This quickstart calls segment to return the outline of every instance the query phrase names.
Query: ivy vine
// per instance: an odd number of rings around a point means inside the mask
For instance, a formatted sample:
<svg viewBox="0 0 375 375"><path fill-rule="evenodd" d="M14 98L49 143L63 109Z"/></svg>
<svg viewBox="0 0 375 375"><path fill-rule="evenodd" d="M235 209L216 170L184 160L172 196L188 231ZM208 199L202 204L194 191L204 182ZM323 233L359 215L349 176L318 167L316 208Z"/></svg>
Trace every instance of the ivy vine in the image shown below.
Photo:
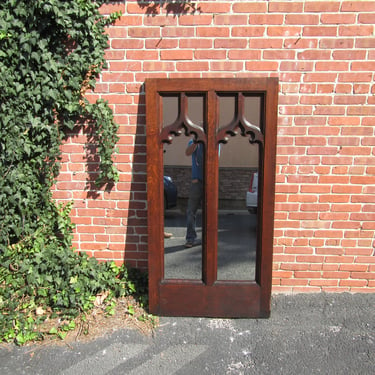
<svg viewBox="0 0 375 375"><path fill-rule="evenodd" d="M105 33L105 27L114 22L121 14L115 13L107 17L100 14L99 8L106 0L38 0L34 1L20 0L2 0L0 4L0 207L0 251L4 251L4 247L17 243L30 236L39 228L50 227L51 233L58 234L57 219L58 215L56 206L52 199L51 188L59 172L60 146L65 136L76 126L88 126L93 129L96 151L100 158L100 170L96 183L101 184L117 180L117 171L112 161L112 156L118 138L116 134L118 127L114 122L112 112L107 102L100 100L92 104L84 97L85 91L95 89L96 78L105 66L104 51L107 47L108 37Z"/></svg>
<svg viewBox="0 0 375 375"><path fill-rule="evenodd" d="M95 89L96 78L105 66L104 52L108 43L105 27L114 22L121 14L115 13L107 17L100 14L99 8L106 0L1 0L0 6L0 235L0 341L14 341L19 344L42 337L35 327L50 315L68 316L72 319L78 314L91 308L96 294L106 289L111 297L132 293L132 286L127 280L126 269L117 267L114 263L101 263L83 253L76 253L72 247L72 237L73 227L69 215L71 204L58 205L53 201L51 188L59 173L62 141L77 127L87 127L90 131L90 138L100 159L97 185L117 180L117 171L112 161L112 157L118 137L112 111L103 99L91 104L85 97L85 91ZM63 332L55 332L62 336Z"/></svg>

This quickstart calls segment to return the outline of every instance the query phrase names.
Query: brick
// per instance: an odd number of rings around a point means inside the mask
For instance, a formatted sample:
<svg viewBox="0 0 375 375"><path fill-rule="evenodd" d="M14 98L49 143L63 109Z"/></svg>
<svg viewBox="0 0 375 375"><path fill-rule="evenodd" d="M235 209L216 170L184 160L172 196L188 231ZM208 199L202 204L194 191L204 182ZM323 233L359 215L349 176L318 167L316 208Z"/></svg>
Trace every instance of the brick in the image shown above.
<svg viewBox="0 0 375 375"><path fill-rule="evenodd" d="M309 283L309 285L314 286L337 286L338 284L338 280L325 280L321 279L323 280L311 280Z"/></svg>
<svg viewBox="0 0 375 375"><path fill-rule="evenodd" d="M367 25L357 25L355 26L340 26L338 31L338 35L341 36L369 36L373 35L373 26Z"/></svg>
<svg viewBox="0 0 375 375"><path fill-rule="evenodd" d="M331 207L331 211L334 212L359 212L361 208L361 205L349 204L333 204Z"/></svg>
<svg viewBox="0 0 375 375"><path fill-rule="evenodd" d="M315 64L311 61L282 61L280 64L280 71L312 71Z"/></svg>
<svg viewBox="0 0 375 375"><path fill-rule="evenodd" d="M317 202L317 197L316 195L298 194L292 194L294 195L290 195L288 201L291 202L309 203L313 203Z"/></svg>
<svg viewBox="0 0 375 375"><path fill-rule="evenodd" d="M177 17L166 16L162 15L157 15L153 17L147 17L143 18L144 26L148 27L157 26L163 27L168 26L176 26L177 24Z"/></svg>
<svg viewBox="0 0 375 375"><path fill-rule="evenodd" d="M375 67L375 61L370 61L362 62L356 61L351 63L351 70L354 71L374 71Z"/></svg>
<svg viewBox="0 0 375 375"><path fill-rule="evenodd" d="M365 279L369 280L370 279L374 280L375 278L375 273L373 272L352 272L351 275L352 278L355 279Z"/></svg>
<svg viewBox="0 0 375 375"><path fill-rule="evenodd" d="M208 71L209 69L209 63L207 62L200 61L196 61L192 62L178 62L176 63L176 67L178 71Z"/></svg>
<svg viewBox="0 0 375 375"><path fill-rule="evenodd" d="M279 14L259 14L253 13L255 14L250 14L249 19L249 24L258 25L279 25L283 24L283 15Z"/></svg>
<svg viewBox="0 0 375 375"><path fill-rule="evenodd" d="M364 50L336 50L332 52L332 55L333 59L338 60L364 60L366 57L366 51Z"/></svg>
<svg viewBox="0 0 375 375"><path fill-rule="evenodd" d="M332 97L330 96L324 95L326 96L320 95L305 95L300 97L300 103L304 105L328 105L332 104Z"/></svg>
<svg viewBox="0 0 375 375"><path fill-rule="evenodd" d="M342 255L344 254L344 250L341 248L337 248L321 247L323 248L316 249L316 254L327 255L338 255L336 256ZM336 269L338 269L337 267Z"/></svg>
<svg viewBox="0 0 375 375"><path fill-rule="evenodd" d="M287 181L288 183L301 184L310 184L317 183L318 179L318 177L317 176L305 175L289 175L291 176L287 176Z"/></svg>
<svg viewBox="0 0 375 375"><path fill-rule="evenodd" d="M203 14L212 13L216 14L221 13L229 13L230 11L231 4L229 3L218 3L214 1L212 2L200 2L199 5L200 12Z"/></svg>
<svg viewBox="0 0 375 375"><path fill-rule="evenodd" d="M285 24L300 25L315 25L319 24L319 15L315 14L286 14L285 17Z"/></svg>
<svg viewBox="0 0 375 375"><path fill-rule="evenodd" d="M191 27L180 27L166 26L168 27L163 27L161 31L161 35L162 37L173 38L173 37L178 38L194 37L195 33L195 29Z"/></svg>
<svg viewBox="0 0 375 375"><path fill-rule="evenodd" d="M368 266L367 265L355 264L341 264L339 268L340 271L345 271L366 272L368 268Z"/></svg>
<svg viewBox="0 0 375 375"><path fill-rule="evenodd" d="M358 22L362 24L371 24L371 25L375 24L375 13L360 13L358 16Z"/></svg>
<svg viewBox="0 0 375 375"><path fill-rule="evenodd" d="M340 116L336 117L335 116L331 116L328 120L328 124L332 126L329 127L336 126L347 126L360 125L360 119L361 118L352 116L353 117L344 117ZM339 128L334 128L337 129Z"/></svg>
<svg viewBox="0 0 375 375"><path fill-rule="evenodd" d="M104 4L99 8L100 14L110 14L114 12L125 12L125 5L123 4Z"/></svg>
<svg viewBox="0 0 375 375"><path fill-rule="evenodd" d="M327 140L325 138L321 137L318 137L307 136L303 137L295 137L295 145L298 146L324 146L327 144Z"/></svg>
<svg viewBox="0 0 375 375"><path fill-rule="evenodd" d="M296 164L309 165L320 164L320 159L319 157L301 156L291 156L290 159L290 164Z"/></svg>
<svg viewBox="0 0 375 375"><path fill-rule="evenodd" d="M247 61L245 66L246 70L253 71L277 71L278 69L278 65L279 65L277 61Z"/></svg>
<svg viewBox="0 0 375 375"><path fill-rule="evenodd" d="M308 285L308 280L298 279L281 279L281 285L291 285L295 286Z"/></svg>
<svg viewBox="0 0 375 375"><path fill-rule="evenodd" d="M340 286L355 287L365 287L367 284L367 280L356 280L348 279L346 280L340 280L339 283Z"/></svg>
<svg viewBox="0 0 375 375"><path fill-rule="evenodd" d="M217 25L227 25L231 26L236 25L247 25L248 21L248 15L219 15L221 14L214 16L214 24ZM211 20L212 20L212 16L209 16Z"/></svg>
<svg viewBox="0 0 375 375"><path fill-rule="evenodd" d="M286 94L291 94L298 93L300 89L300 87L298 84L294 83L290 84L286 83L283 83L281 86L281 93Z"/></svg>
<svg viewBox="0 0 375 375"><path fill-rule="evenodd" d="M160 52L160 56L161 60L192 60L193 58L193 51L191 50L163 50Z"/></svg>
<svg viewBox="0 0 375 375"><path fill-rule="evenodd" d="M320 203L327 203L325 202L332 203L348 203L349 201L349 196L343 195L320 195L319 200Z"/></svg>
<svg viewBox="0 0 375 375"><path fill-rule="evenodd" d="M267 39L261 38L252 38L249 43L249 47L253 49L282 49L283 47L283 39L279 38L271 38Z"/></svg>
<svg viewBox="0 0 375 375"><path fill-rule="evenodd" d="M239 71L243 70L243 62L237 61L238 62L230 61L211 61L210 64L210 70L213 71Z"/></svg>
<svg viewBox="0 0 375 375"><path fill-rule="evenodd" d="M202 48L206 49L208 48L212 48L213 44L213 41L209 39L195 39L191 38L187 39L181 38L179 40L179 47L182 48L192 48L197 49Z"/></svg>
<svg viewBox="0 0 375 375"><path fill-rule="evenodd" d="M353 48L354 46L354 40L349 38L341 38L335 37L337 38L324 38L320 39L319 46L320 48L325 49L332 49L349 48Z"/></svg>
<svg viewBox="0 0 375 375"><path fill-rule="evenodd" d="M354 1L343 1L342 4L341 8L341 12L370 12L375 11L375 1L358 1L360 2Z"/></svg>
<svg viewBox="0 0 375 375"><path fill-rule="evenodd" d="M304 26L303 29L302 35L305 36L331 36L335 37L337 34L337 27L335 26Z"/></svg>
<svg viewBox="0 0 375 375"><path fill-rule="evenodd" d="M123 60L125 56L125 51L119 50L106 50L105 53L105 58L107 61L114 60ZM141 40L140 42L141 44L142 45L143 45ZM112 43L114 42L113 40ZM141 46L139 47L142 48ZM112 48L114 48L113 46Z"/></svg>
<svg viewBox="0 0 375 375"><path fill-rule="evenodd" d="M265 31L265 27L251 26L242 26L240 27L232 27L231 36L236 37L260 37L264 36Z"/></svg>
<svg viewBox="0 0 375 375"><path fill-rule="evenodd" d="M209 14L203 14L185 15L185 14L180 16L178 22L180 26L186 26L207 25L211 25L212 21L212 16Z"/></svg>
<svg viewBox="0 0 375 375"><path fill-rule="evenodd" d="M276 270L275 272L275 269L272 273L272 277L285 278L283 279L287 278L291 278L293 276L293 272L280 271Z"/></svg>
<svg viewBox="0 0 375 375"><path fill-rule="evenodd" d="M304 10L306 12L316 12L320 13L329 12L338 12L339 10L340 4L339 2L315 1L309 1L304 4L305 5Z"/></svg>
<svg viewBox="0 0 375 375"><path fill-rule="evenodd" d="M345 107L343 106L333 106L335 105L324 106L320 105L322 106L317 106L313 114L317 116L320 115L331 115L329 116L336 115L345 115Z"/></svg>
<svg viewBox="0 0 375 375"><path fill-rule="evenodd" d="M332 14L328 13L324 13L322 14L321 15L320 20L322 24L336 24L340 25L345 24L354 24L356 20L356 15L354 14L350 14L334 13Z"/></svg>
<svg viewBox="0 0 375 375"><path fill-rule="evenodd" d="M304 82L334 82L336 78L336 73L324 73L321 72L317 73L306 73L304 76Z"/></svg>
<svg viewBox="0 0 375 375"><path fill-rule="evenodd" d="M128 28L128 36L131 38L145 38L150 37L154 38L156 37L160 37L160 27L132 27Z"/></svg>
<svg viewBox="0 0 375 375"><path fill-rule="evenodd" d="M359 256L355 259L355 263L373 264L375 264L375 257L371 256ZM372 248L370 251L371 255L373 252Z"/></svg>
<svg viewBox="0 0 375 375"><path fill-rule="evenodd" d="M196 35L199 37L229 37L230 29L227 27L215 27L209 26L211 27L197 27L196 30Z"/></svg>
<svg viewBox="0 0 375 375"><path fill-rule="evenodd" d="M325 211L329 211L330 207L328 204L314 203L316 204L301 204L300 209L302 211L318 211L320 212ZM324 235L326 235L330 234L330 232L325 230ZM320 237L323 235L323 231L320 236L317 236L315 231L315 237Z"/></svg>
<svg viewBox="0 0 375 375"><path fill-rule="evenodd" d="M129 60L142 60L140 61L149 60L157 60L158 58L158 53L157 51L149 50L128 50L126 53L126 58Z"/></svg>
<svg viewBox="0 0 375 375"><path fill-rule="evenodd" d="M283 115L297 115L295 116L304 115L311 115L312 113L312 106L305 106L299 105L301 106L280 106L279 109L279 113Z"/></svg>
<svg viewBox="0 0 375 375"><path fill-rule="evenodd" d="M260 51L244 50L240 50L232 49L228 51L228 58L231 60L260 60L261 53ZM226 51L216 51L216 53L220 53L220 58L226 58L221 56L226 54ZM195 52L198 53L199 51Z"/></svg>
<svg viewBox="0 0 375 375"><path fill-rule="evenodd" d="M297 37L300 36L302 27L298 26L283 26L280 25L276 26L268 26L267 29L267 34L268 36L277 37L284 36L288 37L295 36Z"/></svg>
<svg viewBox="0 0 375 375"><path fill-rule="evenodd" d="M112 27L107 30L107 33L110 38L126 38L128 35L127 28L123 27Z"/></svg>
<svg viewBox="0 0 375 375"><path fill-rule="evenodd" d="M123 14L120 19L116 20L114 26L138 26L142 25L143 19L141 15L137 16L138 15L129 15Z"/></svg>
<svg viewBox="0 0 375 375"><path fill-rule="evenodd" d="M298 60L330 60L331 52L327 50L317 50L307 49L301 52L298 52L297 56Z"/></svg>
<svg viewBox="0 0 375 375"><path fill-rule="evenodd" d="M130 14L147 14L149 13L151 9L150 8L145 6L141 6L137 3L133 2L129 2L125 5L127 5L126 11ZM152 9L152 14L159 14L160 10L160 8L159 7L155 7L153 8Z"/></svg>
<svg viewBox="0 0 375 375"><path fill-rule="evenodd" d="M175 39L159 38L157 39L149 39L145 40L145 48L148 49L160 49L158 50L165 49L174 49L178 47L179 41L180 40Z"/></svg>
<svg viewBox="0 0 375 375"><path fill-rule="evenodd" d="M237 2L233 4L233 12L236 13L245 13L249 14L254 13L266 13L268 4L263 1L257 1L253 2L246 2L240 3L242 2Z"/></svg>
<svg viewBox="0 0 375 375"><path fill-rule="evenodd" d="M303 272L299 271L296 271L294 276L296 277L294 278L310 279L314 279L321 278L321 272L313 271L307 271Z"/></svg>
<svg viewBox="0 0 375 375"><path fill-rule="evenodd" d="M349 69L349 62L333 61L327 62L329 61L325 61L323 62L316 62L315 66L315 70L318 71L348 71Z"/></svg>
<svg viewBox="0 0 375 375"><path fill-rule="evenodd" d="M352 106L348 107L347 110L348 115L353 116L351 115L360 116L374 116L375 114L375 106L363 105L359 106L355 106L357 107Z"/></svg>
<svg viewBox="0 0 375 375"><path fill-rule="evenodd" d="M323 156L321 160L321 163L324 165L348 165L352 164L352 159L351 157L335 156Z"/></svg>
<svg viewBox="0 0 375 375"><path fill-rule="evenodd" d="M355 42L355 48L375 48L375 38L357 38Z"/></svg>
<svg viewBox="0 0 375 375"><path fill-rule="evenodd" d="M102 73L102 79L106 81L107 82L126 82L133 81L133 74L131 73L119 73L106 72Z"/></svg>
<svg viewBox="0 0 375 375"><path fill-rule="evenodd" d="M328 193L331 191L331 187L330 186L322 185L302 185L300 188L301 193L312 193L321 194Z"/></svg>
<svg viewBox="0 0 375 375"><path fill-rule="evenodd" d="M293 60L295 57L295 51L291 50L264 50L263 53L263 59L266 60Z"/></svg>
<svg viewBox="0 0 375 375"><path fill-rule="evenodd" d="M194 58L198 60L214 60L218 59L225 60L226 56L226 51L222 50L218 50L211 49L207 50L198 50L194 52ZM243 53L239 56L242 56L238 59L243 59L245 58L241 55L245 55L246 54L241 51L239 51Z"/></svg>
<svg viewBox="0 0 375 375"><path fill-rule="evenodd" d="M215 39L214 43L214 47L217 48L226 48L230 49L245 48L247 47L248 43L247 39L223 39L217 38L219 39Z"/></svg>
<svg viewBox="0 0 375 375"><path fill-rule="evenodd" d="M284 48L293 49L297 49L301 50L302 49L306 49L317 48L318 44L318 39L313 39L303 38L297 37L299 38L285 39L284 44Z"/></svg>

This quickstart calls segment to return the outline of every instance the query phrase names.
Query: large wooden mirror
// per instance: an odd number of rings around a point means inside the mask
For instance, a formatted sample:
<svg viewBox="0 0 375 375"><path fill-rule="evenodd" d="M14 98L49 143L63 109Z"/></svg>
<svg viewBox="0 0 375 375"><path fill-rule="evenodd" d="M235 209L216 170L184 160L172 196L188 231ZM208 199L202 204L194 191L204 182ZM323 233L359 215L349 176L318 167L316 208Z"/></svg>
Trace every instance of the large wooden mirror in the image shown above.
<svg viewBox="0 0 375 375"><path fill-rule="evenodd" d="M277 79L271 78L257 79L179 79L175 80L153 79L146 82L148 181L149 268L150 306L151 312L169 315L211 316L239 317L244 316L268 316L271 290L275 151L277 108Z"/></svg>

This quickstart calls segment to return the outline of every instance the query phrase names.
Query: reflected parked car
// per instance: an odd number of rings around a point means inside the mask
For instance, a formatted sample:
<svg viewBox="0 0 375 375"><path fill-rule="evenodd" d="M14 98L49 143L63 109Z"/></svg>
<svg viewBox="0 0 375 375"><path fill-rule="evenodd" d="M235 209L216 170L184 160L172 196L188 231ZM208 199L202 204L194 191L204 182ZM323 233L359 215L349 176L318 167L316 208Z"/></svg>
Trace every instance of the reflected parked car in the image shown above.
<svg viewBox="0 0 375 375"><path fill-rule="evenodd" d="M256 214L257 212L258 200L258 172L255 172L251 174L249 188L246 194L246 204L248 211L252 214Z"/></svg>
<svg viewBox="0 0 375 375"><path fill-rule="evenodd" d="M177 204L177 188L173 181L171 177L167 176L164 176L164 207L165 209L169 209L175 207Z"/></svg>

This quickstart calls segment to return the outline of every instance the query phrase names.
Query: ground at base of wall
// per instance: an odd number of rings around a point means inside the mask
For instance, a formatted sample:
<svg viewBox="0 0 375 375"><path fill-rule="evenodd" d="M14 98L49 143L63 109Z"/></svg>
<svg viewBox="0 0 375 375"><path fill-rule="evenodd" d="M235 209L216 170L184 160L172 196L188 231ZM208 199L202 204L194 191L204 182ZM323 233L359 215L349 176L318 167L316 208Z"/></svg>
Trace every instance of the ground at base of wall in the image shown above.
<svg viewBox="0 0 375 375"><path fill-rule="evenodd" d="M86 314L85 321L82 321L82 317L78 317L75 321L76 325L75 329L68 331L64 339L60 339L55 336L50 336L47 334L53 327L57 328L67 322L62 321L57 318L48 320L41 325L37 331L46 333L42 341L29 342L28 344L37 345L69 345L74 342L87 342L109 335L118 330L123 329L132 329L137 330L146 336L152 335L153 331L158 325L158 317L148 315L147 313L132 296L115 299L116 303L112 315L106 314L102 306L96 306L93 310ZM3 343L2 346L13 345Z"/></svg>

